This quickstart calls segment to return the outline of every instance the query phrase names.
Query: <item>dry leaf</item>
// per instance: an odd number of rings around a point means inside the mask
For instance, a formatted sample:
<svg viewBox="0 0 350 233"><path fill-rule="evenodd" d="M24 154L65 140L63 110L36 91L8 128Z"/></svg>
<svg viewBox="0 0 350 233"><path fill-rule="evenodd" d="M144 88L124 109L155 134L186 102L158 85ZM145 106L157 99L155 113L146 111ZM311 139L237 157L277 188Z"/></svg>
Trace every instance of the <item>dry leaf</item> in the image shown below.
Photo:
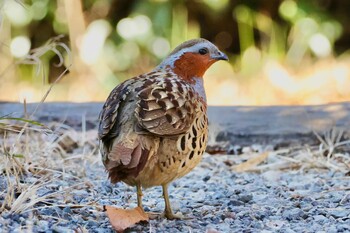
<svg viewBox="0 0 350 233"><path fill-rule="evenodd" d="M269 154L269 152L265 152L261 154L248 160L247 161L233 167L233 170L237 172L242 172L250 170L254 168L261 163L265 161Z"/></svg>
<svg viewBox="0 0 350 233"><path fill-rule="evenodd" d="M110 222L114 229L118 232L122 232L126 229L141 221L147 221L149 220L148 216L141 207L137 207L133 209L123 209L110 206L105 206L108 218L109 218Z"/></svg>

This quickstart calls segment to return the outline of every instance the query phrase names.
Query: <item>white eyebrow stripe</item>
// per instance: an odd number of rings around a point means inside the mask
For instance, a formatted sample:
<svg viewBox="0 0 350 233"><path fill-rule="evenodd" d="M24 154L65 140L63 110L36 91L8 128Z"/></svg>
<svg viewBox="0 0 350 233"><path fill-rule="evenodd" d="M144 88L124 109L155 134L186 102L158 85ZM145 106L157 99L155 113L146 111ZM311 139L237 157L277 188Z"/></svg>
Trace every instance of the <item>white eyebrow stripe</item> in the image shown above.
<svg viewBox="0 0 350 233"><path fill-rule="evenodd" d="M177 53L173 54L173 56L179 56L179 57L183 54L187 52L196 52L200 49L204 47L208 47L212 45L209 44L204 42L200 43L194 45L190 47L184 48L178 51Z"/></svg>

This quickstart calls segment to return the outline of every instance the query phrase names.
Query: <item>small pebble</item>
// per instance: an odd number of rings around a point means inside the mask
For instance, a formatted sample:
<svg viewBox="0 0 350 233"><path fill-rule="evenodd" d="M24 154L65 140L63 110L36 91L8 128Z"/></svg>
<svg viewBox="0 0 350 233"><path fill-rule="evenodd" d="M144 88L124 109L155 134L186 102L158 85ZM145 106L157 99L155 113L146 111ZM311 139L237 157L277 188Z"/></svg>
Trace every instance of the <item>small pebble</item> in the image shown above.
<svg viewBox="0 0 350 233"><path fill-rule="evenodd" d="M210 180L211 177L208 175L206 176L202 179L204 182L208 182L206 181Z"/></svg>
<svg viewBox="0 0 350 233"><path fill-rule="evenodd" d="M92 227L98 227L99 225L96 221L90 220L87 222L87 226Z"/></svg>
<svg viewBox="0 0 350 233"><path fill-rule="evenodd" d="M330 209L329 214L335 218L342 218L350 216L350 213L348 211L347 212L345 208L338 208L336 209L331 210Z"/></svg>
<svg viewBox="0 0 350 233"><path fill-rule="evenodd" d="M41 220L37 222L36 225L38 229L36 229L40 232L47 232L49 228L49 222L45 220Z"/></svg>
<svg viewBox="0 0 350 233"><path fill-rule="evenodd" d="M52 228L53 232L58 233L74 233L75 231L66 227L56 226L55 226Z"/></svg>
<svg viewBox="0 0 350 233"><path fill-rule="evenodd" d="M321 223L329 219L322 215L316 215L312 217L314 218L313 219L316 221Z"/></svg>
<svg viewBox="0 0 350 233"><path fill-rule="evenodd" d="M253 199L253 198L252 194L245 194L243 195L243 194L238 196L240 197L238 199L242 202L247 203Z"/></svg>
<svg viewBox="0 0 350 233"><path fill-rule="evenodd" d="M282 216L287 220L289 221L294 220L300 220L300 219L305 217L306 215L301 209L297 208L294 208L290 210L286 210L284 211Z"/></svg>
<svg viewBox="0 0 350 233"><path fill-rule="evenodd" d="M340 224L336 226L336 227L338 231L339 232L343 232L350 231L350 225L344 224Z"/></svg>
<svg viewBox="0 0 350 233"><path fill-rule="evenodd" d="M239 206L244 205L244 202L237 200L231 200L230 202L229 200L228 206Z"/></svg>
<svg viewBox="0 0 350 233"><path fill-rule="evenodd" d="M72 214L71 208L69 206L65 206L67 207L64 207L63 212L67 213L68 214Z"/></svg>

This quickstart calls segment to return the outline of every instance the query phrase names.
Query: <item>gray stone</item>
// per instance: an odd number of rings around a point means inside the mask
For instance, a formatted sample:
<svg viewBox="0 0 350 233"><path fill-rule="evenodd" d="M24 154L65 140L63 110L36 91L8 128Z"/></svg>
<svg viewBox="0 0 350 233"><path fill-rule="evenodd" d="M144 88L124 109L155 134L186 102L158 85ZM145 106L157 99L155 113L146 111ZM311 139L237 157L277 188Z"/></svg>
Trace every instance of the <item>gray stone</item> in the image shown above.
<svg viewBox="0 0 350 233"><path fill-rule="evenodd" d="M315 221L322 223L326 221L328 221L328 217L327 219L324 215L314 215L313 218Z"/></svg>
<svg viewBox="0 0 350 233"><path fill-rule="evenodd" d="M292 220L298 220L305 217L306 214L301 209L297 208L292 208L294 209L289 209L284 211L282 215L283 217L284 218L289 221Z"/></svg>
<svg viewBox="0 0 350 233"><path fill-rule="evenodd" d="M335 218L342 218L350 216L350 212L349 209L341 208L336 208L338 209L333 209L329 211L329 214Z"/></svg>
<svg viewBox="0 0 350 233"><path fill-rule="evenodd" d="M205 182L209 181L211 177L212 176L206 175L208 176L205 176L202 180Z"/></svg>
<svg viewBox="0 0 350 233"><path fill-rule="evenodd" d="M47 232L49 228L49 222L45 220L41 220L36 223L37 229L39 232Z"/></svg>
<svg viewBox="0 0 350 233"><path fill-rule="evenodd" d="M98 227L99 225L99 223L95 221L91 220L90 219L87 223L87 226L90 227Z"/></svg>
<svg viewBox="0 0 350 233"><path fill-rule="evenodd" d="M326 228L326 232L329 233L338 233L338 231L336 227L337 226L332 225L331 226L327 226Z"/></svg>
<svg viewBox="0 0 350 233"><path fill-rule="evenodd" d="M67 213L68 214L72 214L72 211L70 207L69 206L65 206L67 207L64 207L63 212Z"/></svg>
<svg viewBox="0 0 350 233"><path fill-rule="evenodd" d="M230 200L232 201L228 201L230 202L226 205L231 206L239 206L244 205L244 202L237 200Z"/></svg>
<svg viewBox="0 0 350 233"><path fill-rule="evenodd" d="M350 231L350 225L344 224L337 224L336 229L337 227L338 232L343 232Z"/></svg>
<svg viewBox="0 0 350 233"><path fill-rule="evenodd" d="M74 233L75 231L71 229L66 227L58 226L57 225L53 227L52 230L54 233Z"/></svg>
<svg viewBox="0 0 350 233"><path fill-rule="evenodd" d="M253 195L251 194L243 194L239 195L239 196L238 200L242 202L247 203L253 199Z"/></svg>

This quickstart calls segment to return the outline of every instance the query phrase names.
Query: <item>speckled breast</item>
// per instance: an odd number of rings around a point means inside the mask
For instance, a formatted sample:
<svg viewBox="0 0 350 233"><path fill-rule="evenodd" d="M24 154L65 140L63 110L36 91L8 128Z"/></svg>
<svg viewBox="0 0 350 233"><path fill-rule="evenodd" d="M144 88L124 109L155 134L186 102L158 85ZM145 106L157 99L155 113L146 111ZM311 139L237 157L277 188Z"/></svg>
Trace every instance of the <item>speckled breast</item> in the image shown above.
<svg viewBox="0 0 350 233"><path fill-rule="evenodd" d="M141 182L144 187L149 187L168 183L189 173L201 160L206 148L208 136L208 121L206 113L206 108L203 103L198 104L196 116L189 130L185 133L176 138L161 138L159 142L159 146L155 156L157 160L153 166L149 164L145 166L145 170L140 173L142 173L140 177L146 177ZM151 159L148 163L152 163Z"/></svg>

